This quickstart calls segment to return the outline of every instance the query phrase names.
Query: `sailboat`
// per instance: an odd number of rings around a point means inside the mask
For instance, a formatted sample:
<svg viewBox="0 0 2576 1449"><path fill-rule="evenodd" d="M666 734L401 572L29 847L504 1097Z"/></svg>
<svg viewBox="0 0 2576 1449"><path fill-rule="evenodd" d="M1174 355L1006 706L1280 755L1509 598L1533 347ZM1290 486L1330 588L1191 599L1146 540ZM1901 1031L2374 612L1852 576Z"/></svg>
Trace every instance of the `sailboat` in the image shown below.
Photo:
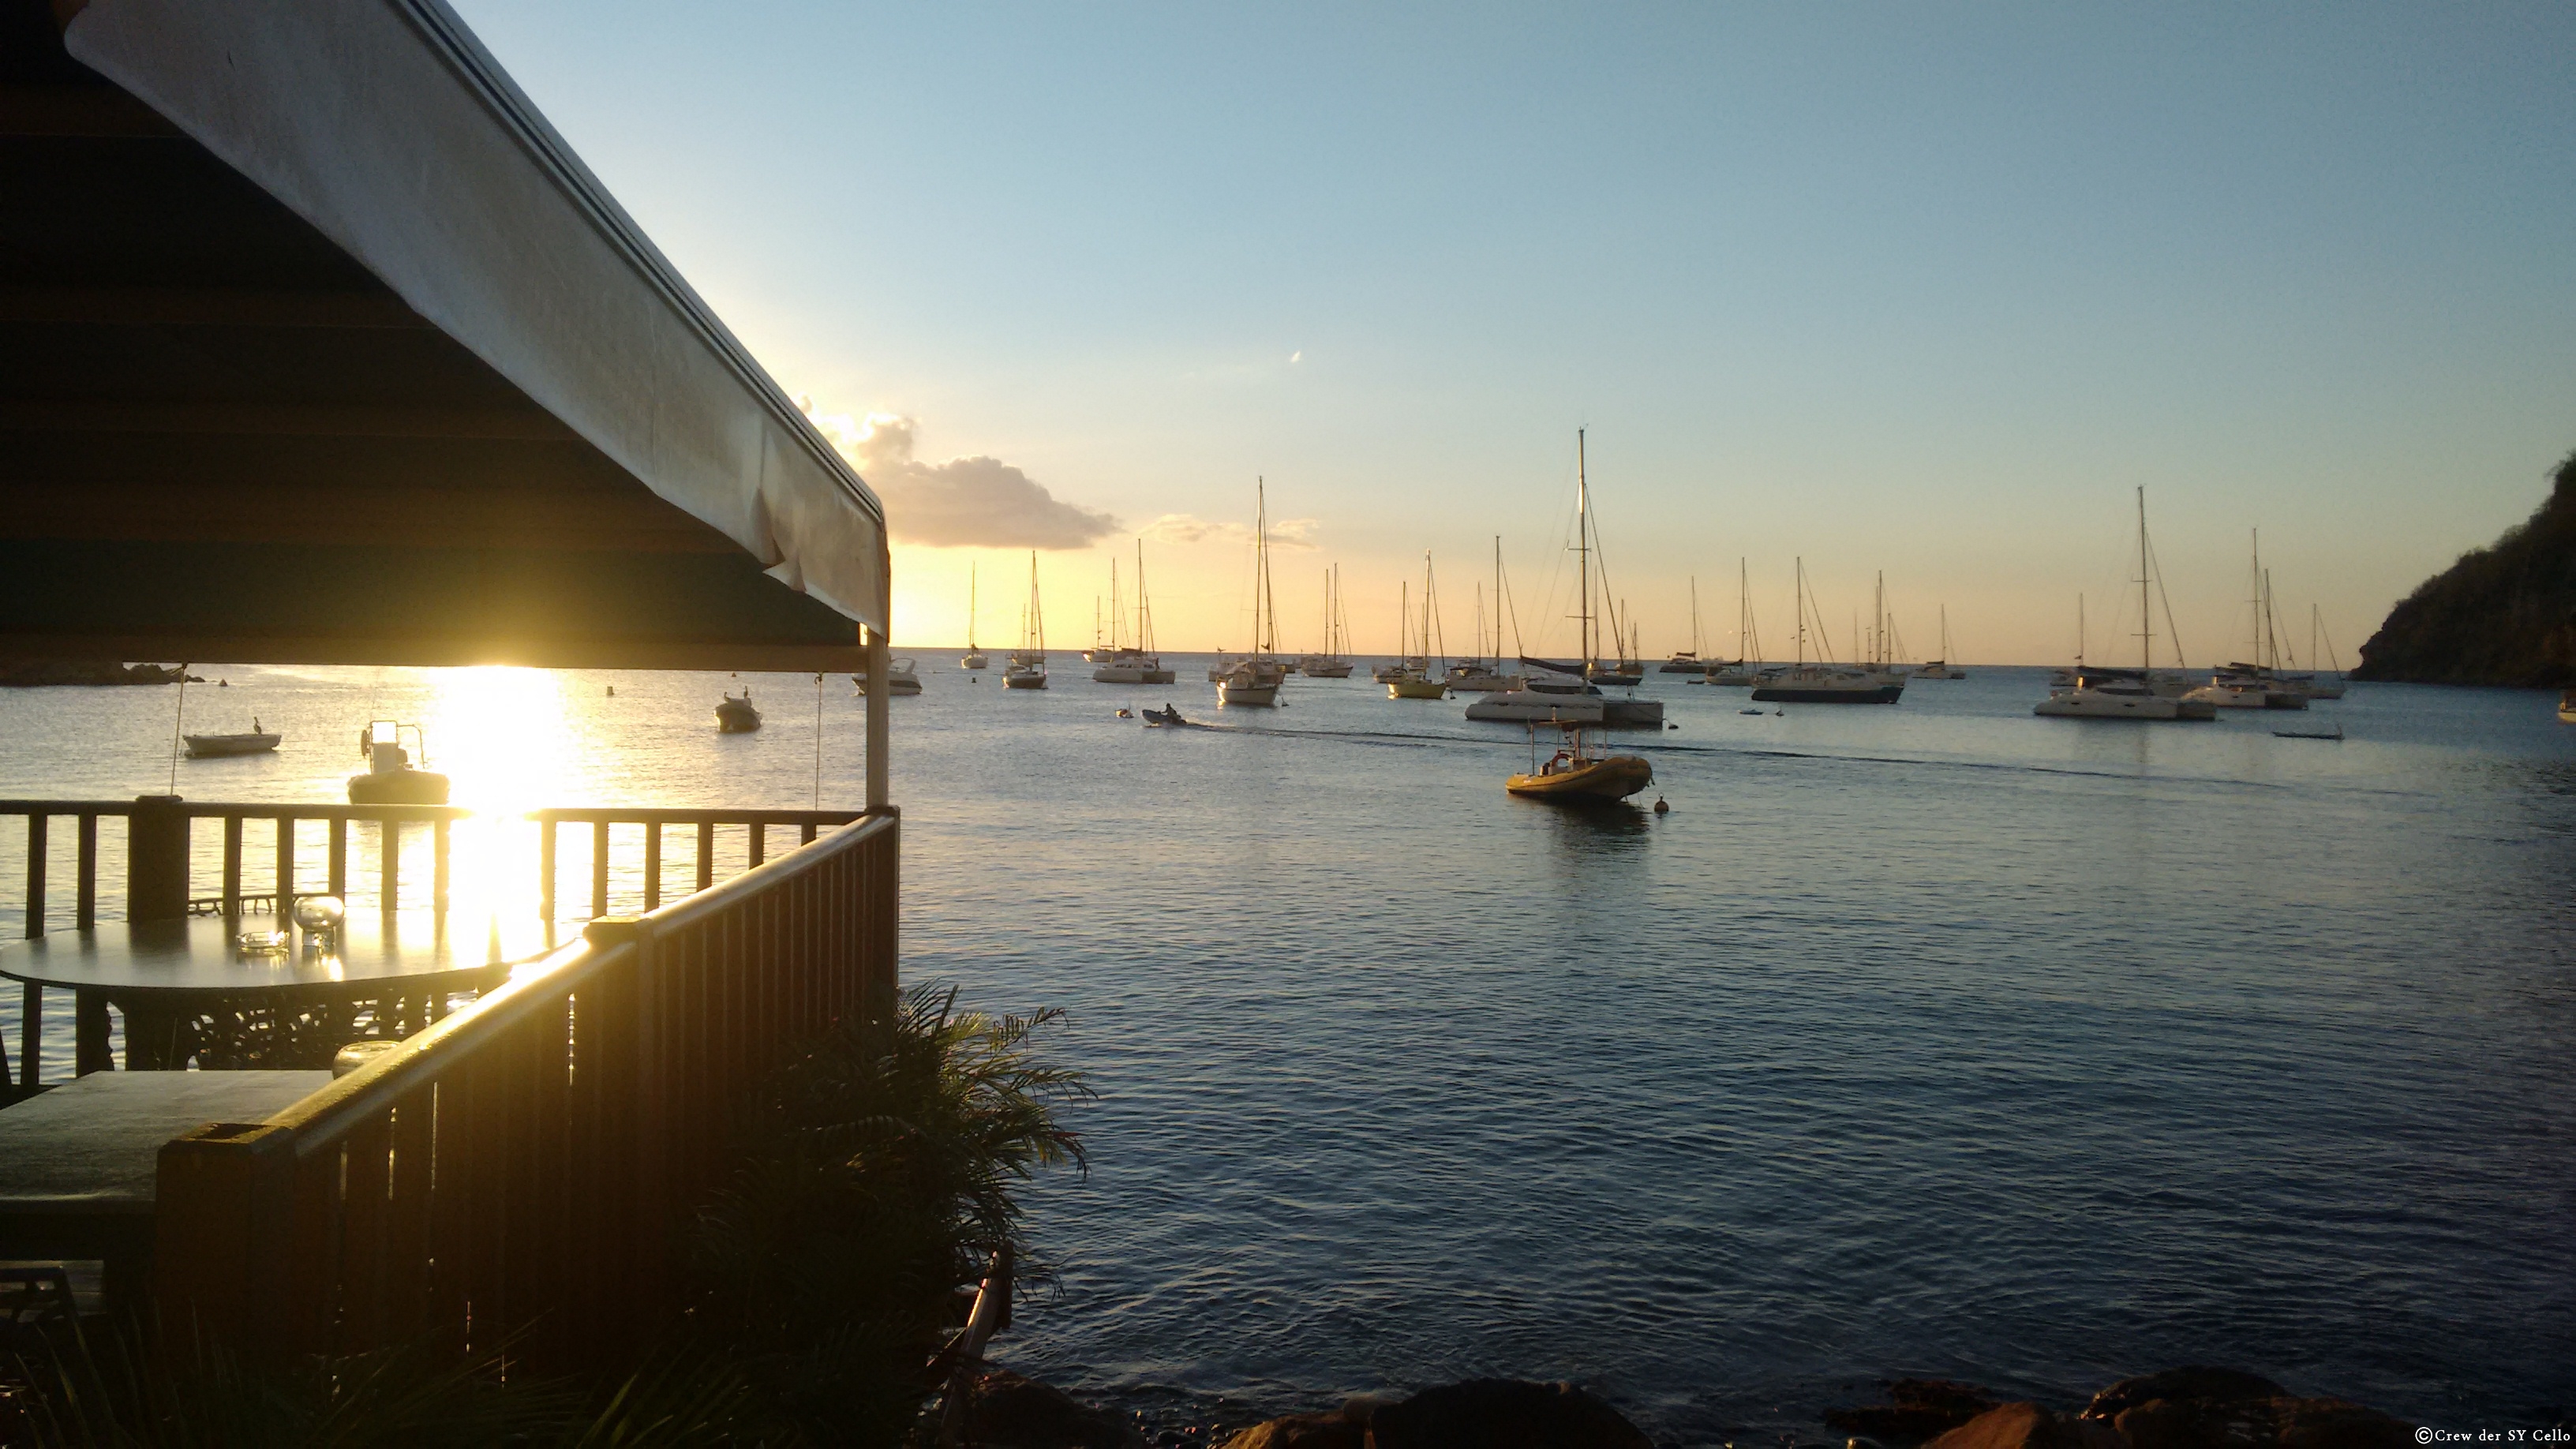
<svg viewBox="0 0 2576 1449"><path fill-rule="evenodd" d="M1275 635L1276 619L1272 602L1266 531L1266 483L1257 479L1253 654L1233 664L1217 682L1219 706L1274 706L1287 672L1283 661L1276 657Z"/></svg>
<svg viewBox="0 0 2576 1449"><path fill-rule="evenodd" d="M1338 563L1326 570L1324 596L1324 647L1321 652L1304 655L1297 663L1298 671L1309 678L1347 679L1353 671L1353 664L1345 655L1347 633L1338 581Z"/></svg>
<svg viewBox="0 0 2576 1449"><path fill-rule="evenodd" d="M1590 524L1585 431L1578 429L1578 481L1577 540L1572 550L1579 554L1579 661L1554 661L1522 655L1519 662L1539 672L1576 678L1592 685L1632 687L1641 682L1641 674L1603 665L1593 603L1597 538ZM1663 723L1663 702L1638 698L1632 694L1618 697L1601 696L1602 722L1614 726L1657 727ZM1540 690L1542 678L1534 673L1523 686L1524 690ZM1610 641L1614 655L1622 648L1621 640Z"/></svg>
<svg viewBox="0 0 2576 1449"><path fill-rule="evenodd" d="M1494 541L1495 590L1491 649L1487 648L1485 598L1480 583L1477 596L1476 656L1454 662L1448 670L1445 683L1452 692L1492 692L1510 689L1519 682L1518 677L1505 674L1500 666L1505 597L1500 550L1500 540L1498 535Z"/></svg>
<svg viewBox="0 0 2576 1449"><path fill-rule="evenodd" d="M1756 702L1892 704L1900 702L1905 682L1900 678L1889 679L1871 670L1836 665L1825 657L1826 628L1806 581L1801 556L1794 567L1797 617L1794 664L1765 670L1756 677L1751 697ZM1806 658L1811 616L1818 657L1813 663Z"/></svg>
<svg viewBox="0 0 2576 1449"><path fill-rule="evenodd" d="M2053 717L2147 721L2214 719L2216 704L2187 694L2179 697L2156 690L2152 659L2153 645L2151 582L2154 576L2148 546L2142 486L2137 491L2141 616L2141 664L2137 671L2088 668L2081 663L2082 645L2079 637L2079 662L2072 686L2054 691L2034 707L2034 714ZM2081 631L2081 601L2079 597L2079 636Z"/></svg>
<svg viewBox="0 0 2576 1449"><path fill-rule="evenodd" d="M2332 661L2332 678L2321 673L2312 675L2305 686L2312 699L2340 699L2346 691L2346 680L2338 658L2332 649L2330 637L2325 637L2322 626L2321 606L2312 602L2310 668L2314 669L2321 659ZM2324 653L2318 652L2322 642Z"/></svg>
<svg viewBox="0 0 2576 1449"><path fill-rule="evenodd" d="M1036 550L1032 550L1030 596L1024 608L1021 647L1008 656L1004 679L1007 688L1044 690L1048 687L1047 660Z"/></svg>
<svg viewBox="0 0 2576 1449"><path fill-rule="evenodd" d="M1951 666L1947 663L1952 649L1946 623L1946 603L1941 608L1941 656L1914 669L1911 676L1916 679L1957 680L1967 678L1966 671Z"/></svg>
<svg viewBox="0 0 2576 1449"><path fill-rule="evenodd" d="M1696 575L1690 577L1691 619L1692 623L1691 646L1688 650L1678 652L1659 667L1659 673L1706 673L1707 667L1700 656L1701 636L1700 614L1696 596Z"/></svg>
<svg viewBox="0 0 2576 1449"><path fill-rule="evenodd" d="M976 565L970 559L970 596L968 638L966 650L960 661L961 667L968 670L983 670L989 667L989 661L986 655L980 651L975 642L976 604Z"/></svg>
<svg viewBox="0 0 2576 1449"><path fill-rule="evenodd" d="M1409 583L1399 582L1399 626L1396 636L1398 656L1372 668L1370 677L1378 683L1391 683L1406 676L1408 662L1402 655L1412 631L1409 597Z"/></svg>
<svg viewBox="0 0 2576 1449"><path fill-rule="evenodd" d="M1404 660L1403 673L1387 682L1388 698L1401 699L1439 699L1445 697L1448 686L1445 676L1439 673L1440 663L1434 642L1437 625L1436 597L1431 554L1425 551L1426 579L1425 600L1416 650Z"/></svg>
<svg viewBox="0 0 2576 1449"><path fill-rule="evenodd" d="M1118 643L1119 621L1113 616L1110 648L1092 674L1095 682L1118 684L1168 685L1176 681L1176 672L1163 667L1155 650L1153 628L1146 586L1141 537L1136 542L1136 608L1134 644ZM1117 607L1117 580L1113 561L1112 581L1113 607Z"/></svg>
<svg viewBox="0 0 2576 1449"><path fill-rule="evenodd" d="M1756 624L1750 601L1749 582L1749 561L1739 557L1739 611L1738 658L1733 662L1710 661L1703 682L1711 685L1743 687L1755 684L1759 668L1757 657L1761 652Z"/></svg>
<svg viewBox="0 0 2576 1449"><path fill-rule="evenodd" d="M2233 661L2215 673L2209 685L2193 690L2186 696L2223 708L2306 709L2309 701L2305 690L2278 677L2278 649L2270 602L2268 574L2259 561L2259 529L2252 533L2251 591L2252 627L2249 645L2256 662Z"/></svg>

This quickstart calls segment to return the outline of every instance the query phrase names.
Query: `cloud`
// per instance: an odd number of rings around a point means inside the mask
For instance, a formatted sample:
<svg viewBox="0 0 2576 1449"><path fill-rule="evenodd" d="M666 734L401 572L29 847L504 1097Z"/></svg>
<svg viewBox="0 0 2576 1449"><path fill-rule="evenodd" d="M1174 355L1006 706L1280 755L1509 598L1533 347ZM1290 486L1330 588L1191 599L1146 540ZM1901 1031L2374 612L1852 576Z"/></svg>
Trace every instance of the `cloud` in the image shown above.
<svg viewBox="0 0 2576 1449"><path fill-rule="evenodd" d="M1142 536L1155 541L1188 545L1209 542L1249 544L1254 532L1249 525L1237 522L1213 522L1185 514L1166 514L1150 523ZM1269 540L1274 549L1311 550L1318 547L1319 520L1310 518L1275 520L1269 525Z"/></svg>
<svg viewBox="0 0 2576 1449"><path fill-rule="evenodd" d="M889 529L895 541L943 547L968 546L1080 549L1121 530L1116 517L1059 500L1014 465L981 454L928 464L915 458L916 419L873 414L861 422L848 415L816 412L809 398L798 398L799 407L851 462L885 505Z"/></svg>

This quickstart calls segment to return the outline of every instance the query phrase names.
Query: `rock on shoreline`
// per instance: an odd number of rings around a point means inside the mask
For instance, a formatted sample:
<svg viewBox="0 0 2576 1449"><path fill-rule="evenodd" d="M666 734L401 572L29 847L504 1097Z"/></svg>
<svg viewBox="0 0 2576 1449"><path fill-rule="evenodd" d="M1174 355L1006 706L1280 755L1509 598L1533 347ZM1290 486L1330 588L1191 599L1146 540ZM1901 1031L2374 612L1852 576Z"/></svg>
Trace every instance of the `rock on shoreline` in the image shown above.
<svg viewBox="0 0 2576 1449"><path fill-rule="evenodd" d="M1914 1439L1937 1418L1934 1400L1952 1416L1973 1409L1972 1415L1930 1437L1924 1449L2274 1449L2401 1449L2414 1443L2413 1426L2384 1413L2334 1398L2299 1398L2272 1381L2240 1370L2195 1365L2124 1380L2098 1392L2082 1412L2065 1416L2034 1402L1994 1404L1975 1390L1939 1381L1907 1380L1891 1385L1892 1411L1913 1410L1915 1433L1885 1435L1890 1439ZM1826 1418L1838 1428L1847 1424L1882 1411L1873 1409L1836 1411Z"/></svg>

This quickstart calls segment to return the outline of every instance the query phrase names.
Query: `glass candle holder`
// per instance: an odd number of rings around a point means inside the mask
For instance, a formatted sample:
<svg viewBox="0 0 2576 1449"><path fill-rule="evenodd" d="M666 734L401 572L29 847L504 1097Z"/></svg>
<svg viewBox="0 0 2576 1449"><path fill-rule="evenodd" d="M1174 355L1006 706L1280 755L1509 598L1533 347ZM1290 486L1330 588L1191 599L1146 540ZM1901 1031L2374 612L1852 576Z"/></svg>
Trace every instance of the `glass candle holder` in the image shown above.
<svg viewBox="0 0 2576 1449"><path fill-rule="evenodd" d="M292 911L293 919L305 932L306 950L316 952L335 947L346 913L345 903L334 895L304 896L296 901Z"/></svg>

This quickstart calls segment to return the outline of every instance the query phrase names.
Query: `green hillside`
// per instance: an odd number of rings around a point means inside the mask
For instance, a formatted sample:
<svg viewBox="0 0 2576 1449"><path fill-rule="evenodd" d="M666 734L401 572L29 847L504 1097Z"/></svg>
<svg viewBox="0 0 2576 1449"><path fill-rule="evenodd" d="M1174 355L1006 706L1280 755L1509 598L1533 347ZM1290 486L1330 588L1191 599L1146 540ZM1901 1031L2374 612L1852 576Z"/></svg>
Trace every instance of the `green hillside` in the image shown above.
<svg viewBox="0 0 2576 1449"><path fill-rule="evenodd" d="M2511 529L2492 546L2467 553L2396 606L2375 635L2362 648L2356 679L2531 687L2576 686L2576 451L2555 468L2553 492L2528 521Z"/></svg>

